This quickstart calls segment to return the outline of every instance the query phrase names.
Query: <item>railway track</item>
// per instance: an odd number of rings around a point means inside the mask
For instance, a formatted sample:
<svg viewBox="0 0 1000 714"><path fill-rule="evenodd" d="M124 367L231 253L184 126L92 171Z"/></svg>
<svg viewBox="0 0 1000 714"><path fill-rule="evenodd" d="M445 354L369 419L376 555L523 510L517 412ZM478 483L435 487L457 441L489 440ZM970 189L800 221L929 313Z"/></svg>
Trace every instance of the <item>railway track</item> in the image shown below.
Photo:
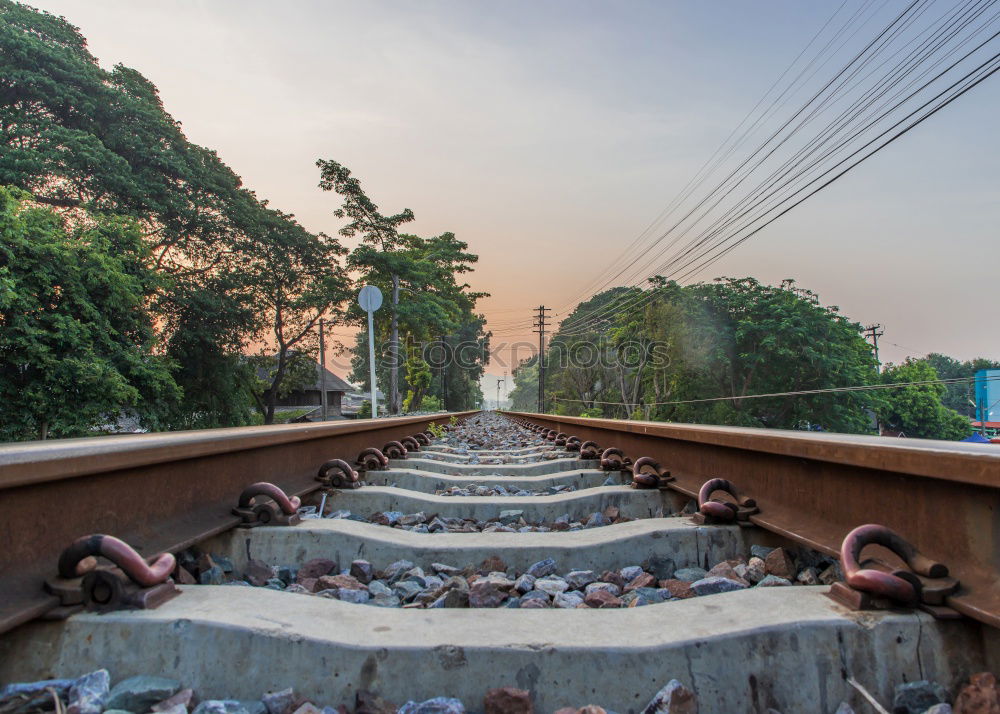
<svg viewBox="0 0 1000 714"><path fill-rule="evenodd" d="M571 418L532 414L454 414L444 434L425 417L0 446L4 549L0 557L0 683L74 678L106 667L113 683L141 675L160 675L178 686L157 691L162 700L189 686L203 702L199 714L314 714L304 702L364 712L403 710L407 712L574 710L626 712L873 712L871 700L916 713L935 696L971 697L964 685L976 672L996 671L1000 605L996 558L1000 455L987 446ZM54 711L57 698L88 714L65 682L0 694L0 712ZM142 714L156 701L129 699L119 690L116 707ZM194 699L158 708L176 714L195 709Z"/></svg>

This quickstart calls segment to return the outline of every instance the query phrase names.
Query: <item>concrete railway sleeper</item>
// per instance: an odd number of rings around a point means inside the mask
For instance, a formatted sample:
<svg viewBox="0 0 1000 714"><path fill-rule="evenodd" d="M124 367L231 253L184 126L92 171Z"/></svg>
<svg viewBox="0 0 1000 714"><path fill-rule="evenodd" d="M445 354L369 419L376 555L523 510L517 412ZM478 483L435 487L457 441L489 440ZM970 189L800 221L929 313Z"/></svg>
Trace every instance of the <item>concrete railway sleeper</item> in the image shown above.
<svg viewBox="0 0 1000 714"><path fill-rule="evenodd" d="M254 471L230 498L231 522L160 552L104 535L81 538L67 548L48 589L62 603L49 612L64 619L24 623L0 639L0 696L2 714L48 711L96 714L112 709L142 714L280 714L497 712L827 712L874 711L872 701L899 712L993 711L981 703L1000 699L989 670L997 670L1000 641L995 627L960 616L964 608L979 611L986 596L963 602L970 581L975 595L986 574L934 558L938 551L867 512L835 542L787 527L781 499L759 486L754 464L708 473L704 459L684 462L625 424L617 431L599 420L554 420L548 416L481 413L453 419L437 439L418 421L389 420L330 452L306 448L312 469L289 462L301 480Z"/></svg>

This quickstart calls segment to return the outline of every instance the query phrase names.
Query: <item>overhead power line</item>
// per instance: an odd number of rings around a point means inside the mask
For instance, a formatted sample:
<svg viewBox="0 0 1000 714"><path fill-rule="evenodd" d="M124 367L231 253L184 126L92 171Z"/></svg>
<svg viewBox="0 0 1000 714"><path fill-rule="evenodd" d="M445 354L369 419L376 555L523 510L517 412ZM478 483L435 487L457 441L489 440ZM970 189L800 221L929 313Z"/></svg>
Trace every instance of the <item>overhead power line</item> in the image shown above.
<svg viewBox="0 0 1000 714"><path fill-rule="evenodd" d="M634 299L632 304L626 304L626 301L622 300L618 300L617 302L613 302L609 305L605 307L604 311L604 315L597 315L587 316L591 319L604 317L614 313L614 311L618 310L629 309L634 309L637 305L635 304L639 301L635 300ZM709 261L704 264L705 265L700 265L695 268L696 269L700 269L704 267L711 262L715 262L713 261ZM929 112L928 115L932 114L938 109L942 107L940 106L935 109L934 110ZM724 252L714 257L713 255L714 258L722 257L720 256L725 253ZM988 42L995 38L995 34L993 38L992 36L989 41L988 39L987 42ZM988 60L986 64L990 64L992 60ZM976 70L974 70L973 73L969 73L972 75L975 75ZM745 238L750 236L746 236L739 242L741 242L746 239ZM943 106L949 102L945 101L942 105ZM971 89L971 85L970 87L966 87L966 90ZM799 201L794 204L796 205L802 201ZM763 227L764 226L759 226L758 230ZM663 272L661 269L660 273L662 276ZM815 191L811 193L808 195L813 195L811 194L816 192ZM854 162L856 166L856 163L860 163L860 160L859 162ZM781 214L780 213L779 216L774 216L779 218ZM732 248L730 248L725 251L726 252L731 249ZM814 180L814 181L810 183L815 183L815 178ZM686 264L690 266L690 262ZM919 121L918 121L913 124L919 123ZM912 128L912 126L911 126L906 129ZM843 172L839 175L841 175L846 172ZM886 142L886 144L890 143L892 142ZM897 127L899 123L900 122L897 122ZM715 247L719 246L718 245L717 243ZM857 152L858 151L853 152L856 154ZM853 166L852 166L848 168L853 168ZM838 176L834 178L838 178L840 176ZM681 279L683 279L683 276L681 276ZM886 132L883 132L883 136L884 134ZM843 163L843 160L840 162ZM982 46L984 45L980 45L980 47ZM784 211L782 212L786 212L788 211ZM772 221L768 221L768 223L770 222ZM754 231L754 233L756 232L758 231ZM641 299L641 295L639 299ZM901 133L905 133L905 130L904 132ZM693 272L693 269L692 271L689 272ZM801 189L798 190L801 191ZM975 48L978 49L980 48ZM925 118L927 117L922 117ZM899 137L894 137L897 138ZM870 141L869 144L871 143ZM861 147L864 148L866 147Z"/></svg>
<svg viewBox="0 0 1000 714"><path fill-rule="evenodd" d="M788 85L774 98L769 106L748 127L743 127L822 34L846 4L845 0L841 4L745 116L655 220L640 233L612 265L607 266L603 284L600 275L577 297L567 302L561 309L572 307L584 297L600 292L602 288L612 284L640 260L645 257L658 239L655 235L656 227L666 221L689 196L695 191L736 151L742 146L759 126L777 110L781 101L796 85L807 71L828 51L830 47L870 4L872 0L865 0L865 4L854 12L848 20ZM626 261L626 265L608 278L607 273L616 268L618 264ZM651 237L654 243L639 247L644 238ZM637 248L635 254L629 262L628 257Z"/></svg>
<svg viewBox="0 0 1000 714"><path fill-rule="evenodd" d="M844 387L744 395L739 395L683 400L656 402L644 402L640 406L653 406L678 405L725 401L737 401L751 399L797 396L892 389L915 386L944 385L963 383L971 383L977 381L976 376L966 378L958 378L894 383L875 385L860 385ZM622 402L569 399L555 396L555 401L589 404L596 404L620 406L636 406ZM989 376L984 378L987 381L1000 380L1000 376L995 377Z"/></svg>
<svg viewBox="0 0 1000 714"><path fill-rule="evenodd" d="M997 70L997 54L970 70L960 68L998 38L996 31L977 41L997 25L999 13L986 14L997 0L970 0L946 12L909 38L904 34L931 4L925 0L915 0L843 67L789 119L666 233L664 237L690 217L694 222L675 236L668 249L702 220L796 133L838 102L851 99L833 120L771 171L768 176L661 263L655 274L681 281L708 267L771 223L890 144L992 75ZM656 293L642 288L648 278L630 287L643 291L615 298L591 314L565 320L559 331L562 335L582 334L618 313L638 309ZM961 51L962 56L924 82L925 78ZM788 133L766 148L787 127ZM955 81L953 71L966 72ZM920 97L932 93L930 100Z"/></svg>

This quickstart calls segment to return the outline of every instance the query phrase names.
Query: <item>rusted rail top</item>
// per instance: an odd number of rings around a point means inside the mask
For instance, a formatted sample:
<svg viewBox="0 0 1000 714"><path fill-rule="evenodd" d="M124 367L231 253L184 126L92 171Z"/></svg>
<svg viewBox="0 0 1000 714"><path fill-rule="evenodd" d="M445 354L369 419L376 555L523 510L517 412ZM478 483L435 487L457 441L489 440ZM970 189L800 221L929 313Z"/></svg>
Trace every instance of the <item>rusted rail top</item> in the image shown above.
<svg viewBox="0 0 1000 714"><path fill-rule="evenodd" d="M143 555L177 550L234 526L240 520L231 513L243 488L257 481L272 481L290 494L302 495L320 487L314 479L320 464L334 457L352 461L361 450L425 430L429 422L465 417L476 412L315 424L268 426L34 442L0 446L0 502L3 506L0 534L0 633L45 612L56 604L42 589L44 579L54 574L59 553L77 537L94 533L113 534L134 546Z"/></svg>
<svg viewBox="0 0 1000 714"><path fill-rule="evenodd" d="M669 487L694 498L703 483L714 476L731 480L743 495L755 498L761 512L751 517L755 524L835 557L846 534L859 524L878 523L894 529L925 554L946 564L963 585L958 594L948 599L951 607L978 620L1000 628L1000 476L1000 447L940 441L826 434L809 432L611 420L510 412L514 416L609 447L618 446L630 457L652 456L676 477Z"/></svg>

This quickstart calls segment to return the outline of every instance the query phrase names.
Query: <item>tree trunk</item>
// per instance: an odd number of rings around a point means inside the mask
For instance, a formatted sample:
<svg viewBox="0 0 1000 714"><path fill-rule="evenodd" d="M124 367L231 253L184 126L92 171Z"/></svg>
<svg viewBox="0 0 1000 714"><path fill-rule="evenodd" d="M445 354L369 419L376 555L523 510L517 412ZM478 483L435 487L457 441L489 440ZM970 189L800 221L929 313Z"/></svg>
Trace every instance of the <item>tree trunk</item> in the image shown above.
<svg viewBox="0 0 1000 714"><path fill-rule="evenodd" d="M398 319L397 308L399 300L399 278L395 273L392 277L393 287L390 344L390 381L388 399L388 406L390 415L398 415L401 408L401 401L399 391L399 356L398 333Z"/></svg>
<svg viewBox="0 0 1000 714"><path fill-rule="evenodd" d="M277 395L285 373L286 367L286 350L283 348L279 350L277 368L270 387L265 391L264 395L266 403L266 410L264 416L264 423L268 425L273 424Z"/></svg>
<svg viewBox="0 0 1000 714"><path fill-rule="evenodd" d="M49 427L48 421L43 421L40 426L39 432L40 434L40 440L46 440L47 438Z"/></svg>

